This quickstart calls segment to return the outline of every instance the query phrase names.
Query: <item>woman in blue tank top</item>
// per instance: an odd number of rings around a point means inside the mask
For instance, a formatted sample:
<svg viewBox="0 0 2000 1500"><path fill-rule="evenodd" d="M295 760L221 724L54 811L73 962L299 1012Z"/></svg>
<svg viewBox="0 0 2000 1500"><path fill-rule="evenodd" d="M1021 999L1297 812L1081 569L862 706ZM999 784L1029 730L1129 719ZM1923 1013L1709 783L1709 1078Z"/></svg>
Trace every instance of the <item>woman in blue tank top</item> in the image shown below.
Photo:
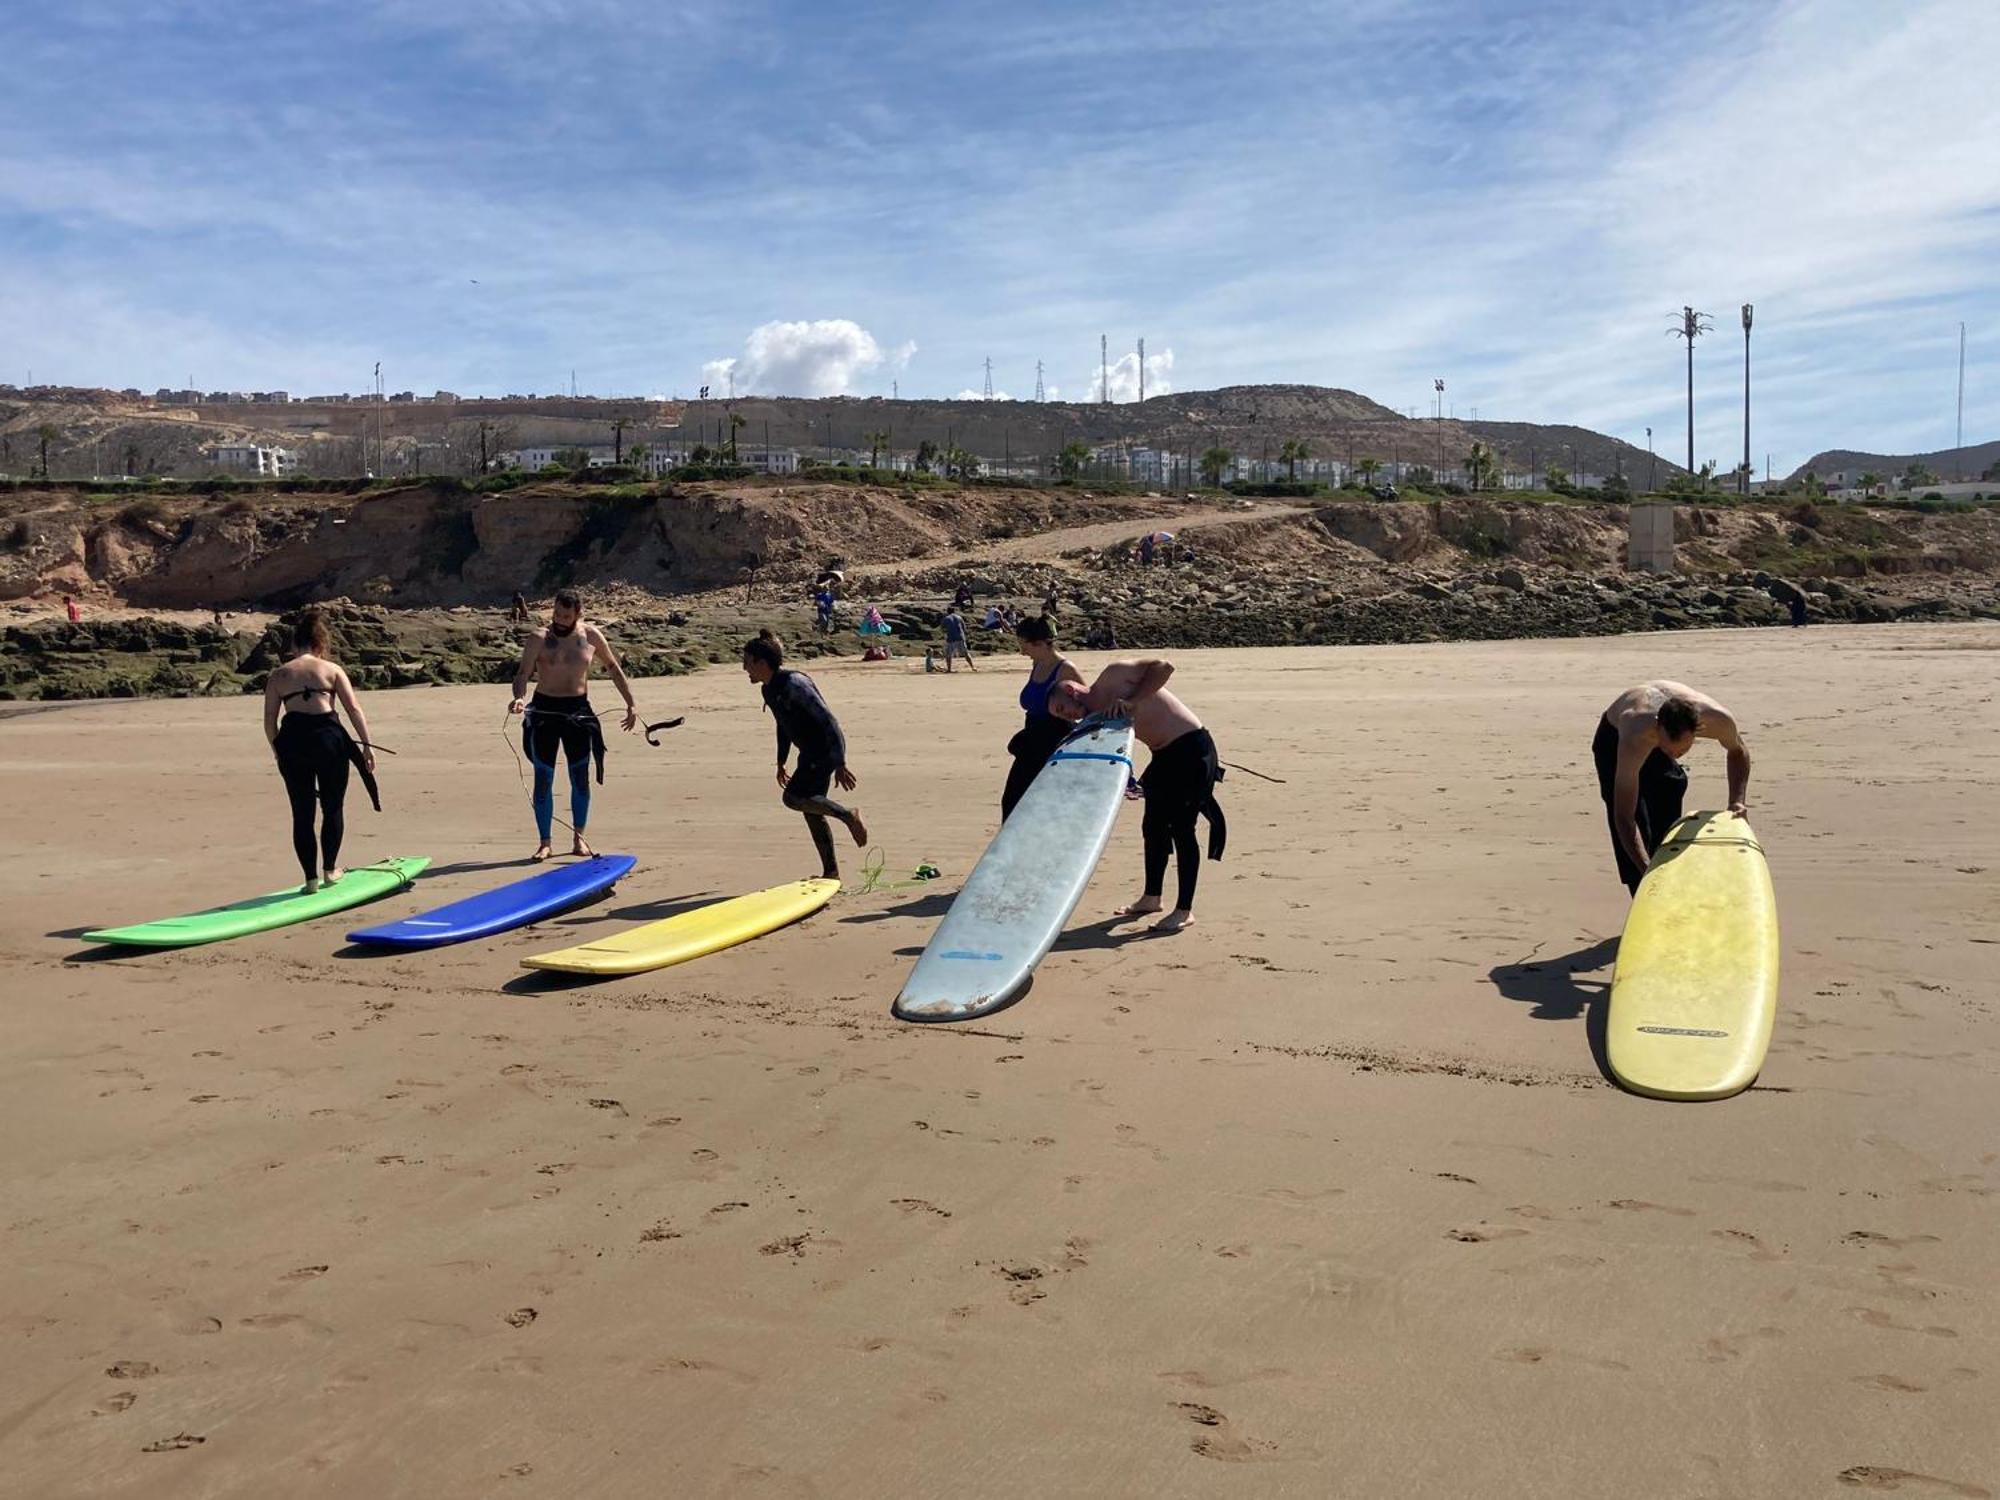
<svg viewBox="0 0 2000 1500"><path fill-rule="evenodd" d="M1014 760L1004 788L1001 808L1004 822L1050 756L1074 727L1049 713L1049 696L1060 681L1083 683L1082 673L1057 650L1054 628L1046 617L1028 617L1018 621L1016 633L1019 650L1031 660L1030 672L1019 698L1025 717L1023 728L1010 740L1007 749Z"/></svg>

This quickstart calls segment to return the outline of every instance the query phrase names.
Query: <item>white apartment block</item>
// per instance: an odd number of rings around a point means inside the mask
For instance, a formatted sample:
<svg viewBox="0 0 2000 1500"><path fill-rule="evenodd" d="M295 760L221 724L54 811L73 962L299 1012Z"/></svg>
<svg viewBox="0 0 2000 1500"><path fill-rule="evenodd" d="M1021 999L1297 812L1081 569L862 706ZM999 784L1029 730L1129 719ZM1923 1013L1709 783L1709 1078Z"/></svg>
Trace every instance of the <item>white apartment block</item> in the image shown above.
<svg viewBox="0 0 2000 1500"><path fill-rule="evenodd" d="M255 474L261 477L285 477L295 473L299 467L297 450L253 445L218 445L208 450L208 459L217 467Z"/></svg>

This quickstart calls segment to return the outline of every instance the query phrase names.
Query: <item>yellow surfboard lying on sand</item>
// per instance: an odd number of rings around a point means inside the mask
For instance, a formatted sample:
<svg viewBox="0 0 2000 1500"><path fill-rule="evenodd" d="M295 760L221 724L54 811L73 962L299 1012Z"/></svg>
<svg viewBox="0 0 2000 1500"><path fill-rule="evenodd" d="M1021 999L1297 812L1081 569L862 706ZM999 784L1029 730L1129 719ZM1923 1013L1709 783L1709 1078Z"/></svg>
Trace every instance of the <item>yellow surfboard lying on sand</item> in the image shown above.
<svg viewBox="0 0 2000 1500"><path fill-rule="evenodd" d="M818 879L794 882L714 903L575 947L524 958L524 968L603 976L635 974L687 961L745 942L805 917L825 906L840 889L839 880Z"/></svg>
<svg viewBox="0 0 2000 1500"><path fill-rule="evenodd" d="M1618 951L1611 993L1606 1041L1609 1067L1622 1086L1641 1094L1675 1101L1727 1098L1752 1084L1763 1064L1774 1025L1779 971L1779 937L1774 894L1764 853L1747 821L1718 811L1688 814L1673 826L1649 865L1631 906Z"/></svg>

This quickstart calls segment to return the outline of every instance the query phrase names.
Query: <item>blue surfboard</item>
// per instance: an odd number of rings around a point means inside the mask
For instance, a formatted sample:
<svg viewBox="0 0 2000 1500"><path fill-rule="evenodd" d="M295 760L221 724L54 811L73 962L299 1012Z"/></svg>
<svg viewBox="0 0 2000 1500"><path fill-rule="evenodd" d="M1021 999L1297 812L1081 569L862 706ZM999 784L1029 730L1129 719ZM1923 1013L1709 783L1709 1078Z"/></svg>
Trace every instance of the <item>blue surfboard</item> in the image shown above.
<svg viewBox="0 0 2000 1500"><path fill-rule="evenodd" d="M413 917L348 933L350 943L413 949L434 947L494 935L560 912L611 887L637 865L633 855L598 855L576 863L562 865Z"/></svg>

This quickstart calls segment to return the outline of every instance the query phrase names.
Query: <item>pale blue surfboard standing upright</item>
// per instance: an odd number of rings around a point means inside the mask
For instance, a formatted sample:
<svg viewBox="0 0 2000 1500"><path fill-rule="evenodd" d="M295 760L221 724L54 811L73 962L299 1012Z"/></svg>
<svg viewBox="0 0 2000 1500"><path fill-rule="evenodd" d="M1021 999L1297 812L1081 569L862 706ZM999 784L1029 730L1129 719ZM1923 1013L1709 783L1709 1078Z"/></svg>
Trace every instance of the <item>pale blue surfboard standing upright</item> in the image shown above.
<svg viewBox="0 0 2000 1500"><path fill-rule="evenodd" d="M1132 732L1127 720L1088 719L1052 755L972 871L894 1003L893 1014L911 1022L973 1019L1003 1006L1018 993L1059 936L1085 890L1108 842L1132 767Z"/></svg>

